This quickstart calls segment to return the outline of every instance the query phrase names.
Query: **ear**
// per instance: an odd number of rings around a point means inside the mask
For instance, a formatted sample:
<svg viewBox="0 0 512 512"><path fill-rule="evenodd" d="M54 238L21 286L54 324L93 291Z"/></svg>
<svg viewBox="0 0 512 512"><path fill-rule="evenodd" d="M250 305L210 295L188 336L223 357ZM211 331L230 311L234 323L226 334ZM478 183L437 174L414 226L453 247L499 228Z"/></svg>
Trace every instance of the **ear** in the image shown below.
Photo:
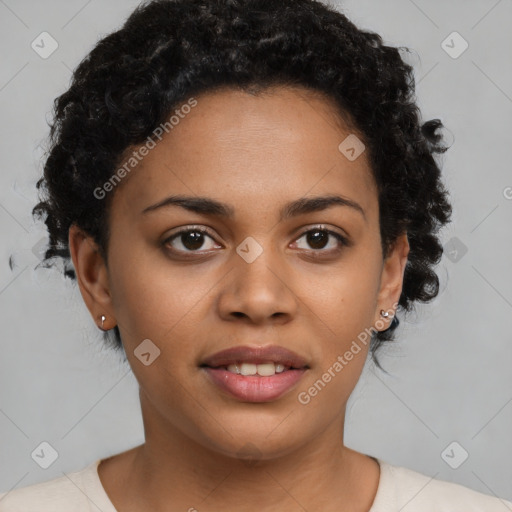
<svg viewBox="0 0 512 512"><path fill-rule="evenodd" d="M386 323L385 329L387 329L393 318L402 290L404 273L410 248L406 231L397 238L384 261L381 275L381 279L377 302L377 309L375 313L375 322L379 320ZM380 314L381 310L389 312L390 316L384 319Z"/></svg>
<svg viewBox="0 0 512 512"><path fill-rule="evenodd" d="M85 303L95 322L100 328L101 324L101 316L105 315L106 319L103 327L104 331L115 327L116 323L113 312L112 300L109 288L107 267L100 253L97 245L90 236L86 235L79 227L74 224L69 229L68 240L71 257L75 270L80 291Z"/></svg>

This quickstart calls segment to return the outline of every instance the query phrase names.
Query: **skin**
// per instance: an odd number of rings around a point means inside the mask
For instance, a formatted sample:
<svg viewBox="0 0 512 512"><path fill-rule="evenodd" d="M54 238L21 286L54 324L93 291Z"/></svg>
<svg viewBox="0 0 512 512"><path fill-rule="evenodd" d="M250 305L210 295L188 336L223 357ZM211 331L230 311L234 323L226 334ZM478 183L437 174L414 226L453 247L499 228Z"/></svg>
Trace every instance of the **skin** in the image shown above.
<svg viewBox="0 0 512 512"><path fill-rule="evenodd" d="M106 316L105 330L119 326L128 360L139 385L146 443L102 461L98 470L101 481L114 506L121 512L140 510L257 511L369 511L377 491L380 471L377 461L343 445L346 403L361 374L368 351L368 344L305 406L296 399L299 392L308 390L365 329L376 325L385 330L392 319L383 320L379 310L389 311L399 300L409 248L406 233L400 236L385 259L381 251L377 190L365 152L350 162L337 147L353 131L338 118L329 99L302 88L279 87L257 96L229 89L198 95L198 103L115 189L109 221L111 236L106 263L102 259L93 240L73 224L69 233L70 250L83 300L98 325L102 314ZM303 355L310 367L297 386L276 401L250 404L226 395L210 382L199 365L207 355L239 344L255 346L277 344ZM233 220L192 212L174 205L143 215L140 211L170 195L204 196L229 204L235 211ZM277 214L286 203L302 198L334 194L356 201L365 212L339 205L280 221ZM195 247L181 237L162 243L180 228L193 226L209 227L211 234ZM144 339L150 339L160 350L160 356L146 367L133 353ZM262 255L248 264L235 250L250 235L263 249ZM306 234L319 225L346 236L352 244L343 246L332 236L315 243ZM257 460L250 464L242 455L249 442Z"/></svg>

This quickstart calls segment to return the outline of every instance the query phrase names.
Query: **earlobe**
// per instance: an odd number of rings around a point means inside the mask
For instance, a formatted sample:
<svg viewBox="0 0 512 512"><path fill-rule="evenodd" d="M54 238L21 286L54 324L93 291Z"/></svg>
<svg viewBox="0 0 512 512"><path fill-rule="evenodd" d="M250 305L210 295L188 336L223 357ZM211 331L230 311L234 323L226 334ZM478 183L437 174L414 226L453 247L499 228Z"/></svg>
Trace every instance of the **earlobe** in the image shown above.
<svg viewBox="0 0 512 512"><path fill-rule="evenodd" d="M75 270L78 284L84 301L96 324L101 324L103 330L108 330L105 320L102 324L102 316L111 321L114 320L111 297L108 280L108 272L104 261L98 249L97 245L91 237L83 232L79 227L74 224L69 228L68 240L70 253Z"/></svg>
<svg viewBox="0 0 512 512"><path fill-rule="evenodd" d="M376 313L378 317L384 317L386 322L391 322L402 291L404 274L410 248L406 231L397 238L384 262L377 304L378 307ZM387 317L381 313L382 311L391 313Z"/></svg>

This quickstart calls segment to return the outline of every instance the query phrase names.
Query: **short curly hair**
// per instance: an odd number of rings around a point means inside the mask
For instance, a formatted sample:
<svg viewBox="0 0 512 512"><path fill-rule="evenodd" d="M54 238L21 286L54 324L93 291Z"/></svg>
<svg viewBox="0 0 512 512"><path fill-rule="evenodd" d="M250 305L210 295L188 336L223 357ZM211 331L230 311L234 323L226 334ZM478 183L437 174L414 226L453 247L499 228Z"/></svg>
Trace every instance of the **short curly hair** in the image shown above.
<svg viewBox="0 0 512 512"><path fill-rule="evenodd" d="M357 28L344 14L316 0L154 0L141 3L119 29L100 40L74 71L69 89L54 101L53 115L43 176L36 184L45 194L31 212L45 221L49 234L49 244L41 264L48 267L56 257L64 261L64 276L77 279L70 262L68 235L71 224L76 224L95 240L106 263L109 237L108 214L113 194L100 201L92 191L106 182L131 147L141 143L168 118L170 112L191 95L227 87L253 93L275 86L303 87L325 95L338 107L337 114L357 130L365 145L378 193L382 248L384 257L399 235L407 231L410 249L398 308L409 312L415 301L428 302L438 295L439 280L433 268L444 252L437 233L450 219L452 211L434 154L447 151L439 130L444 126L438 118L423 123L415 99L415 84L412 67L403 60L399 50L410 50L385 45L378 34ZM370 353L380 368L375 352L384 341L392 341L399 322L396 314L388 330L372 333ZM104 339L114 347L123 349L118 326L104 334Z"/></svg>

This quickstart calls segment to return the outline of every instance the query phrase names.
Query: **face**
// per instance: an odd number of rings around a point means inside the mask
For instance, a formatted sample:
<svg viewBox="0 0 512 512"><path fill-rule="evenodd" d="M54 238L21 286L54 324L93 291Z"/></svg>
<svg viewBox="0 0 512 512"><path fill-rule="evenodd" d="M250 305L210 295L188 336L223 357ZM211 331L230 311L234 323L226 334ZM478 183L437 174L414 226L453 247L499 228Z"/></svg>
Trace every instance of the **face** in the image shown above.
<svg viewBox="0 0 512 512"><path fill-rule="evenodd" d="M144 424L151 434L175 431L216 452L236 456L250 439L262 458L270 458L296 450L333 425L343 424L346 403L361 373L370 344L359 341L366 328L386 329L390 321L380 318L380 310L390 311L399 298L408 248L406 235L400 238L386 260L381 253L377 191L365 152L352 161L337 148L352 132L333 116L333 106L328 100L303 89L278 88L259 96L227 89L195 97L197 104L170 130L115 189L109 221L111 233L107 267L74 227L70 231L70 246L82 294L94 319L107 315L106 329L119 325L127 357L140 386ZM296 353L307 366L285 381L285 371L273 377L227 375L227 371L209 370L202 365L214 353L237 346L266 347L277 345ZM189 202L153 207L171 196L189 197ZM232 382L238 396L215 383L214 372L222 382ZM266 379L266 392L254 384L255 379Z"/></svg>

